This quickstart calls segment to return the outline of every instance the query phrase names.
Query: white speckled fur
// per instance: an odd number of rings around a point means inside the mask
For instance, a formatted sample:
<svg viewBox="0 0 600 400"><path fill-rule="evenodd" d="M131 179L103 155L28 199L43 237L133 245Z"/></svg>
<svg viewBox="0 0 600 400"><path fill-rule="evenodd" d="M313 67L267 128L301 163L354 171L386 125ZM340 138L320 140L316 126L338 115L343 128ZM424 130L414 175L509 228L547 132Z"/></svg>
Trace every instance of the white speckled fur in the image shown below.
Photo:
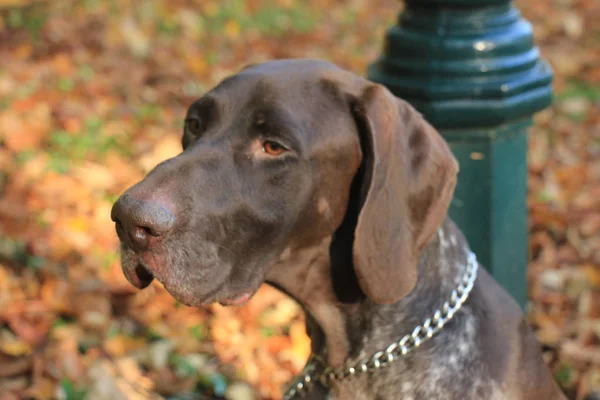
<svg viewBox="0 0 600 400"><path fill-rule="evenodd" d="M419 265L419 280L415 289L400 302L390 305L377 305L368 300L358 305L344 305L336 301L328 272L327 243L319 250L313 249L312 255L292 252L291 262L276 267L269 278L301 302L320 327L323 333L312 334L314 342L325 346L328 364L339 368L346 361L352 364L383 349L409 332L442 305L456 287L466 268L469 249L463 236L448 219L423 253ZM335 382L328 394L310 393L307 399L368 400L429 400L433 399L454 400L528 400L510 385L501 385L490 372L486 355L482 350L482 322L475 309L481 290L467 301L450 322L433 338L405 357L378 371ZM476 288L482 279L489 280L487 273L480 267ZM563 399L558 393L555 397L537 398L533 400ZM313 260L308 271L305 266L308 258ZM323 352L319 344L312 348Z"/></svg>

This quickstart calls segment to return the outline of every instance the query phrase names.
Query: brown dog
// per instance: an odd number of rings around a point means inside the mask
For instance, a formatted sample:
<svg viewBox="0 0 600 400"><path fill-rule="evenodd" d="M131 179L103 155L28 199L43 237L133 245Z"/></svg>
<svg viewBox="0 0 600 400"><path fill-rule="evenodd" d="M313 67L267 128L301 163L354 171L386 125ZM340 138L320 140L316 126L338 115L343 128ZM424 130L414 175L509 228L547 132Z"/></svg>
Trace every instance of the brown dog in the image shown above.
<svg viewBox="0 0 600 400"><path fill-rule="evenodd" d="M388 90L326 62L314 60L283 60L252 66L224 81L188 108L182 154L157 166L145 179L128 190L114 205L112 214L121 243L123 271L130 282L141 289L156 277L177 300L194 307L211 303L238 304L248 300L265 281L295 298L305 308L314 356L287 397L304 392L312 399L469 399L548 400L564 398L553 381L525 319L517 305L475 261L462 234L446 216L459 168L445 141L410 105L394 97Z"/></svg>

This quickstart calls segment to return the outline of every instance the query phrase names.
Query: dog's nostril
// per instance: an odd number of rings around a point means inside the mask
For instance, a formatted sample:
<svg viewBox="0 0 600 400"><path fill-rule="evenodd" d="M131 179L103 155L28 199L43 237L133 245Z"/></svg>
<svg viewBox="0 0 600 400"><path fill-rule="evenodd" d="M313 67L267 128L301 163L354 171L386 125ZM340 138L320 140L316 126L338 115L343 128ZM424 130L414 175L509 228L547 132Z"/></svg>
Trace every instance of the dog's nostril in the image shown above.
<svg viewBox="0 0 600 400"><path fill-rule="evenodd" d="M157 231L151 227L141 226L139 226L135 228L139 230L140 230L140 236L143 232L143 235L155 237L161 236L164 233Z"/></svg>
<svg viewBox="0 0 600 400"><path fill-rule="evenodd" d="M148 241L150 236L152 236L150 232L150 229L145 227L134 227L131 232L132 236L132 240L137 244L143 247L147 247Z"/></svg>

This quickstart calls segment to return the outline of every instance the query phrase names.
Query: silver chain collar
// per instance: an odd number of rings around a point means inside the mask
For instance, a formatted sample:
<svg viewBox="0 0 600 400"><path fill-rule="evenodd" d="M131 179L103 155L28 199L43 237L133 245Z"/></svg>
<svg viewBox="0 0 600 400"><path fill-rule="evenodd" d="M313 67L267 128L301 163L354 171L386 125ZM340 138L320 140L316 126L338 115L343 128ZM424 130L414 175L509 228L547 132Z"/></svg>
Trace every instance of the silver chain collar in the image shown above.
<svg viewBox="0 0 600 400"><path fill-rule="evenodd" d="M444 302L442 308L435 311L432 317L427 318L423 323L415 327L411 333L407 334L398 341L393 343L384 350L377 352L370 357L366 357L351 365L338 368L334 368L326 365L325 361L316 355L312 355L302 373L285 393L284 400L291 400L297 395L304 396L316 381L328 388L332 381L345 379L353 376L385 367L417 348L422 344L430 339L444 327L447 322L451 320L467 299L473 287L477 276L478 264L475 254L469 251L467 268L458 287L452 291L450 300ZM316 363L326 366L321 373L317 373Z"/></svg>

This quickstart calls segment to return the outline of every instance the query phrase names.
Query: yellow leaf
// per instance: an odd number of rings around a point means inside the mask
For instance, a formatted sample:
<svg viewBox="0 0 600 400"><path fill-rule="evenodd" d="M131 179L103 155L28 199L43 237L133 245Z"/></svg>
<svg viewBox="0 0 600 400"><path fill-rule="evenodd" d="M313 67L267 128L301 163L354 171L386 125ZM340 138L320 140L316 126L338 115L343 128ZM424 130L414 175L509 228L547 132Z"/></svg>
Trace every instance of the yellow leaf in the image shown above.
<svg viewBox="0 0 600 400"><path fill-rule="evenodd" d="M219 9L219 7L216 1L206 1L203 5L202 9L204 13L207 17L211 18L215 17L218 13Z"/></svg>
<svg viewBox="0 0 600 400"><path fill-rule="evenodd" d="M88 230L88 219L83 217L73 217L68 220L67 225L68 228L73 231L80 232L84 232Z"/></svg>
<svg viewBox="0 0 600 400"><path fill-rule="evenodd" d="M56 55L52 60L52 65L57 73L62 76L68 76L74 74L74 65L71 57L69 57L63 53Z"/></svg>
<svg viewBox="0 0 600 400"><path fill-rule="evenodd" d="M238 22L233 20L230 20L225 24L224 29L224 33L227 38L231 39L235 39L239 36L241 28Z"/></svg>
<svg viewBox="0 0 600 400"><path fill-rule="evenodd" d="M107 167L97 163L87 162L74 168L74 174L78 179L89 187L93 189L104 191L112 187L115 183L115 175L113 171L110 171Z"/></svg>
<svg viewBox="0 0 600 400"><path fill-rule="evenodd" d="M30 354L32 350L31 346L27 343L16 337L10 333L5 330L0 338L0 352L12 356L17 357Z"/></svg>
<svg viewBox="0 0 600 400"><path fill-rule="evenodd" d="M287 9L291 8L294 4L294 1L292 0L279 0L278 2L280 6Z"/></svg>
<svg viewBox="0 0 600 400"><path fill-rule="evenodd" d="M586 265L583 269L583 271L586 276L592 287L599 287L600 289L600 269L597 268L592 265Z"/></svg>
<svg viewBox="0 0 600 400"><path fill-rule="evenodd" d="M186 59L186 64L190 71L195 74L198 75L203 75L207 70L207 64L204 58L199 56L193 56Z"/></svg>
<svg viewBox="0 0 600 400"><path fill-rule="evenodd" d="M11 279L12 281L13 277L11 273L9 273L9 269L0 264L0 286L1 292L8 291L10 287Z"/></svg>
<svg viewBox="0 0 600 400"><path fill-rule="evenodd" d="M56 383L52 379L44 377L39 377L35 382L33 386L27 389L25 393L28 398L34 398L38 400L50 400L55 397L56 389Z"/></svg>
<svg viewBox="0 0 600 400"><path fill-rule="evenodd" d="M137 363L129 358L116 360L116 363L105 359L101 359L90 367L88 375L90 383L88 385L88 398L95 399L117 399L140 400L148 399L157 397L152 395L153 381L143 375Z"/></svg>
<svg viewBox="0 0 600 400"><path fill-rule="evenodd" d="M0 0L0 7L5 8L21 6L25 5L31 1L29 0Z"/></svg>
<svg viewBox="0 0 600 400"><path fill-rule="evenodd" d="M138 164L143 168L145 173L149 172L153 168L159 163L167 159L175 156L181 152L181 143L178 135L168 135L163 139L156 143L152 152L141 157Z"/></svg>
<svg viewBox="0 0 600 400"><path fill-rule="evenodd" d="M66 220L60 220L54 228L61 234L53 236L50 241L57 254L61 254L65 250L67 255L69 251L77 250L78 251L88 251L94 240L89 225L89 221L87 217L73 217Z"/></svg>
<svg viewBox="0 0 600 400"><path fill-rule="evenodd" d="M266 310L262 316L261 321L264 326L271 327L283 326L288 324L299 315L301 310L297 303L290 299L284 299L276 303L274 307Z"/></svg>
<svg viewBox="0 0 600 400"><path fill-rule="evenodd" d="M149 36L142 28L135 19L128 17L122 20L120 25L121 33L131 52L135 55L140 57L144 57L150 54L152 43Z"/></svg>
<svg viewBox="0 0 600 400"><path fill-rule="evenodd" d="M52 329L50 333L52 339L58 342L65 342L69 340L75 340L77 343L84 334L84 333L80 325L74 324L66 324L68 325L57 326Z"/></svg>
<svg viewBox="0 0 600 400"><path fill-rule="evenodd" d="M23 44L18 47L17 48L14 53L15 58L18 59L23 60L29 58L33 50L32 45L30 44Z"/></svg>
<svg viewBox="0 0 600 400"><path fill-rule="evenodd" d="M306 333L305 324L300 320L293 323L290 328L290 338L292 343L291 350L294 360L293 360L298 369L300 368L308 357L311 351L311 342L309 338Z"/></svg>

